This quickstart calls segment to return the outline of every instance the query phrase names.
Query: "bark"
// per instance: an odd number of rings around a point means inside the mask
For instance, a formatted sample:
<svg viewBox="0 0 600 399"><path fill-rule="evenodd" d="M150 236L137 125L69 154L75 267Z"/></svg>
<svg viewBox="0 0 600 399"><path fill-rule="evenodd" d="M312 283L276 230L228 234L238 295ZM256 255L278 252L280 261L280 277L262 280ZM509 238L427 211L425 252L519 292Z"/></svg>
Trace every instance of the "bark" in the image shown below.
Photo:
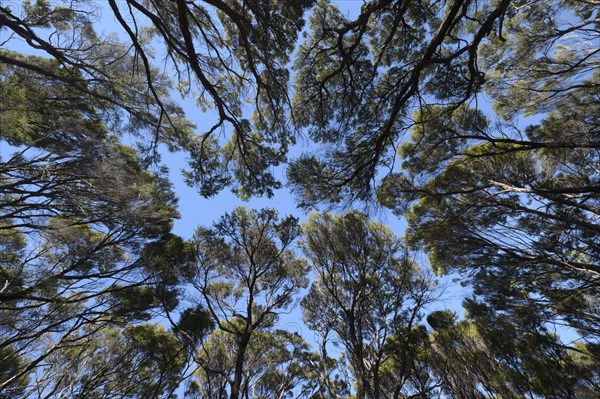
<svg viewBox="0 0 600 399"><path fill-rule="evenodd" d="M243 368L245 361L245 353L247 349L250 339L250 334L245 332L240 338L238 345L238 349L236 357L234 379L231 388L230 399L239 399L240 395L240 390L242 382L243 376Z"/></svg>

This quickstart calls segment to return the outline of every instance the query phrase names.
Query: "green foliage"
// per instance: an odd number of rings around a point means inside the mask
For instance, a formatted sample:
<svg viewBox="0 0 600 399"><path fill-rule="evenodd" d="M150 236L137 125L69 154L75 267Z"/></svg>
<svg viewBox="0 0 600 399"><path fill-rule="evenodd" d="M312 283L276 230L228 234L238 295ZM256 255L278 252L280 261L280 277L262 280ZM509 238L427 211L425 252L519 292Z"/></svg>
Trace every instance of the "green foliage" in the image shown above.
<svg viewBox="0 0 600 399"><path fill-rule="evenodd" d="M182 138L173 132L185 130L186 122L181 119L177 128L160 126L154 112L156 106L148 98L142 79L136 73L126 47L109 39L99 39L90 28L89 15L58 7L49 2L39 1L33 4L24 4L22 20L3 8L0 12L3 33L10 31L47 51L48 57L21 54L4 48L0 50L0 93L4 101L0 105L0 141L14 146L14 154L3 153L0 162L0 244L3 254L0 261L0 351L14 350L11 362L14 366L0 382L0 392L14 391L14 397L48 396L69 388L55 370L73 371L73 389L87 390L84 375L89 372L89 387L105 384L108 393L112 375L105 369L95 377L93 362L87 360L89 346L95 345L88 337L129 320L150 318L149 310L158 307L158 298L145 283L144 272L135 261L144 243L169 232L177 215L175 198L166 179L148 168L147 155L120 143L119 137L125 133L144 134L155 127L165 142L173 143ZM98 364L116 365L117 354L98 349ZM52 48L52 37L62 37L72 48ZM49 42L39 34L43 28L55 31ZM173 117L181 116L180 109L174 107ZM136 364L123 365L134 371ZM166 90L169 84L156 82ZM21 383L27 386L19 391Z"/></svg>
<svg viewBox="0 0 600 399"><path fill-rule="evenodd" d="M154 47L163 48L167 70L175 72L181 94L194 99L202 110L214 109L215 118L207 123L207 128L196 136L183 135L184 149L190 154L190 166L186 174L189 183L197 187L203 196L212 196L228 185L241 197L252 195L270 195L282 185L274 176L272 169L285 161L288 147L296 142L289 125L288 63L299 33L304 25L304 13L314 1L269 1L219 2L213 3L158 0L141 4L131 1L124 8L116 1L110 0L109 5L118 22L125 31L144 64L142 72L149 73L151 69L148 65L153 58ZM151 88L160 89L160 75L152 74L147 83ZM164 102L165 93L159 90L157 98ZM163 110L173 108L172 104L164 104ZM142 25L148 37L140 35ZM156 61L163 63L162 55Z"/></svg>
<svg viewBox="0 0 600 399"><path fill-rule="evenodd" d="M160 240L148 243L142 250L140 256L145 268L148 273L158 275L163 282L169 285L174 285L178 282L180 270L184 270L189 267L188 263L193 261L193 246L186 242L179 236L170 233L161 237Z"/></svg>
<svg viewBox="0 0 600 399"><path fill-rule="evenodd" d="M333 216L327 213L311 215L308 222L303 226L304 250L312 265L315 280L302 302L304 321L322 340L321 362L328 358L327 349L329 337L338 339L346 359L340 359L341 364L346 363L356 385L356 397L361 399L381 397L396 392L411 393L424 392L431 388L413 384L413 378L417 372L414 362L424 335L419 324L425 306L432 301L434 284L410 257L400 241L387 226L369 220L367 216L357 212L351 212L341 216ZM328 367L324 364L316 368L321 371L320 383L329 390L329 396L338 397L332 386L338 385L329 377Z"/></svg>
<svg viewBox="0 0 600 399"><path fill-rule="evenodd" d="M439 273L459 272L464 285L473 284L477 298L508 317L506 322L519 329L531 318L541 325L570 326L578 338L593 344L598 339L598 274L599 256L597 220L599 214L598 191L598 61L596 9L584 1L462 3L366 2L355 20L346 19L332 4L320 2L311 17L311 31L299 51L294 103L300 125L318 145L292 163L287 174L302 207L377 200L408 220L407 244L428 254L431 267ZM479 89L485 89L494 103L495 114L477 107ZM518 117L534 115L533 124L523 129ZM478 396L476 382L461 396ZM553 397L558 391L539 391L538 395ZM451 320L432 320L446 326Z"/></svg>
<svg viewBox="0 0 600 399"><path fill-rule="evenodd" d="M108 0L102 9L117 22L122 34L99 33L96 11L86 2L23 1L18 8L0 4L0 145L9 144L13 153L0 155L0 397L172 398L187 378L186 398L251 398L374 399L407 397L510 398L590 398L598 396L600 248L598 244L600 137L597 4L584 0L404 1L365 1L356 17L348 17L331 1L260 1ZM207 198L228 187L242 199L272 194L283 185L275 176L301 132L308 141L308 151L288 164L287 179L302 208L378 201L409 222L405 241L359 212L312 215L304 227L302 246L309 261L297 257L295 243L301 231L296 217L279 218L275 210L234 210L187 241L171 233L177 201L159 155L159 146L186 153L189 163L183 178ZM458 273L462 283L473 288L463 320L450 311L434 311L426 317L431 331L422 323L432 296L433 281L409 255L408 248L427 252L431 268L439 274ZM312 279L302 303L305 322L321 341L315 353L300 336L279 328L278 315L291 310ZM214 116L200 133L171 97L174 89ZM493 107L480 107L484 91Z"/></svg>
<svg viewBox="0 0 600 399"><path fill-rule="evenodd" d="M159 360L168 363L170 367L177 369L182 367L185 363L185 357L180 344L176 337L161 326L157 324L142 325L127 327L124 331L125 336L132 340L136 347L147 356L155 360Z"/></svg>
<svg viewBox="0 0 600 399"><path fill-rule="evenodd" d="M155 296L151 287L149 286L127 286L123 287L117 287L113 294L115 298L116 302L115 306L112 311L113 315L123 317L127 319L147 320L152 317L150 310L159 306L158 300Z"/></svg>
<svg viewBox="0 0 600 399"><path fill-rule="evenodd" d="M3 345L0 349L0 383L3 383L3 388L0 392L0 399L8 399L17 397L21 397L26 390L29 384L29 376L21 371L27 360L16 348L11 345Z"/></svg>
<svg viewBox="0 0 600 399"><path fill-rule="evenodd" d="M450 328L456 324L457 319L456 314L448 310L444 310L440 311L435 311L431 313L427 316L427 322L431 327L434 331L440 330L444 330Z"/></svg>
<svg viewBox="0 0 600 399"><path fill-rule="evenodd" d="M305 364L308 353L308 345L300 335L279 329L264 328L253 334L250 340L245 354L246 358L243 370L244 377L241 391L248 397L256 399L287 397L295 390L299 389L307 378L307 370ZM196 374L198 381L196 387L198 398L225 399L230 398L228 384L235 374L236 352L232 349L238 345L236 336L222 330L216 330L209 335L207 340L200 350L198 356L202 359L201 368Z"/></svg>
<svg viewBox="0 0 600 399"><path fill-rule="evenodd" d="M142 324L129 326L122 330L114 328L87 329L77 338L78 345L63 347L53 352L50 359L55 366L56 390L70 397L102 398L109 397L117 397L125 399L138 399L155 397L175 398L174 391L180 383L181 373L187 361L186 354L182 344L174 334L157 324Z"/></svg>
<svg viewBox="0 0 600 399"><path fill-rule="evenodd" d="M298 220L290 216L280 219L274 209L250 210L240 207L223 216L210 228L199 228L195 234L196 258L195 269L186 275L188 280L202 297L214 323L218 327L201 347L198 360L202 369L199 377L202 381L198 393L201 398L225 398L237 399L249 394L250 387L255 387L254 395L280 396L293 389L304 377L297 369L295 357L286 356L272 366L267 366L286 345L305 345L301 339L284 331L272 331L279 314L290 309L298 291L308 284L306 260L297 258L291 247L299 234ZM280 334L286 343L270 342L271 334ZM281 376L278 367L288 367Z"/></svg>
<svg viewBox="0 0 600 399"><path fill-rule="evenodd" d="M301 288L307 286L306 265L305 260L297 259L290 247L299 233L298 220L290 216L279 220L276 210L266 209L257 211L238 208L231 213L224 215L211 229L199 228L195 239L197 255L196 264L197 269L191 277L195 285L204 296L209 304L227 303L227 307L219 306L220 309L237 309L237 303L243 303L249 323L259 325L261 320L276 309L287 309L292 302L294 294ZM223 319L230 319L231 314L224 313ZM256 316L250 316L254 311L258 312Z"/></svg>
<svg viewBox="0 0 600 399"><path fill-rule="evenodd" d="M571 347L562 344L557 336L549 332L531 310L525 309L524 319L518 323L519 327L515 328L512 321L505 314L497 314L490 306L470 300L465 303L468 320L456 321L451 312L443 311L436 312L436 319L444 318L452 323L438 324L430 337L431 350L428 354L434 372L446 381L443 388L449 395L456 396L481 397L486 394L512 398L547 397L565 398L578 397L593 397L598 387L596 381L597 371L589 366L599 360L590 353L591 346L581 344Z"/></svg>
<svg viewBox="0 0 600 399"><path fill-rule="evenodd" d="M527 140L501 139L476 142L503 132L497 127L479 124L475 131L460 127L465 114L460 109L451 114L447 124L444 119L424 123L416 128L412 141L400 148L405 157L406 175L393 175L388 178L386 190L380 194L399 213L417 197L418 201L406 215L410 225L409 242L427 250L433 268L440 272L458 269L466 273L473 273L476 291L501 309L519 304L537 307L550 320L563 319L584 333L598 334L597 323L583 314L593 314L598 293L596 285L599 248L594 221L598 206L594 192L597 178L594 166L598 160L598 153L593 144L593 122L595 115L579 108L577 99L567 113L556 112L526 130ZM499 287L498 280L507 282Z"/></svg>
<svg viewBox="0 0 600 399"><path fill-rule="evenodd" d="M310 208L322 203L371 202L382 177L395 169L395 149L402 141L405 133L414 125L413 111L434 104L454 110L474 98L482 86L485 72L478 61L478 49L502 34L502 22L511 6L511 1L483 2L476 5L467 1L451 2L408 1L402 2L365 2L358 17L348 20L334 4L327 1L319 1L309 18L310 32L299 48L295 66L293 109L297 125L306 130L309 136L318 146L292 163L288 175L294 193L303 207Z"/></svg>
<svg viewBox="0 0 600 399"><path fill-rule="evenodd" d="M207 333L214 328L214 323L209 312L202 305L185 309L181 314L176 330L184 334L187 338L191 339L193 343L197 343L204 338Z"/></svg>

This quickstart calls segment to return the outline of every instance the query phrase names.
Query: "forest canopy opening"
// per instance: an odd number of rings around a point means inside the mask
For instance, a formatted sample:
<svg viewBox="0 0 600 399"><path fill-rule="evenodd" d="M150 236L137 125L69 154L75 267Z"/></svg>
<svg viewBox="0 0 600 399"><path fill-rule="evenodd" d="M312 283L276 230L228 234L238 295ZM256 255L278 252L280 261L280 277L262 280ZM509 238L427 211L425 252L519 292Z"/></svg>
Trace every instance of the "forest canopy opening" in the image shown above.
<svg viewBox="0 0 600 399"><path fill-rule="evenodd" d="M376 0L356 2L317 0L108 0L101 2L74 0L0 0L0 398L163 398L234 399L297 398L316 399L485 398L594 398L600 396L600 6L595 0ZM185 218L208 214L214 224L198 228L193 237L181 237L174 227L181 193L161 159L162 148L187 158L182 179L205 198L270 198L269 208L232 207L222 216L203 208ZM452 277L473 289L460 308L444 309L437 282ZM406 221L406 229L393 231L368 211L385 208ZM278 201L293 199L299 208L295 215L279 215Z"/></svg>

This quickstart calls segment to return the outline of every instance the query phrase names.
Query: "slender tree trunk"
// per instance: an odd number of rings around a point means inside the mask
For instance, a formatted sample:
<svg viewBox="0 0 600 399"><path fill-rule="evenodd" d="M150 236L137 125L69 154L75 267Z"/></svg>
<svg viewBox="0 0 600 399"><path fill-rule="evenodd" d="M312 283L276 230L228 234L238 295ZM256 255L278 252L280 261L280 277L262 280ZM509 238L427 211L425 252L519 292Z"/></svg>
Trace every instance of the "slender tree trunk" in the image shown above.
<svg viewBox="0 0 600 399"><path fill-rule="evenodd" d="M362 350L359 353L359 359L355 362L353 366L355 379L356 388L356 392L355 399L367 399L367 390L368 380L366 377L366 372L363 364L361 364L362 360Z"/></svg>
<svg viewBox="0 0 600 399"><path fill-rule="evenodd" d="M243 375L243 369L245 358L245 352L248 346L250 338L250 333L246 333L241 336L238 345L238 349L236 357L235 365L235 369L234 380L232 386L231 385L230 399L239 399L240 395L240 391Z"/></svg>
<svg viewBox="0 0 600 399"><path fill-rule="evenodd" d="M363 382L362 377L357 379L357 386L356 395L356 399L365 399L365 391Z"/></svg>
<svg viewBox="0 0 600 399"><path fill-rule="evenodd" d="M374 399L380 399L380 393L381 391L380 386L379 365L380 364L376 364L373 371L373 392L372 394Z"/></svg>

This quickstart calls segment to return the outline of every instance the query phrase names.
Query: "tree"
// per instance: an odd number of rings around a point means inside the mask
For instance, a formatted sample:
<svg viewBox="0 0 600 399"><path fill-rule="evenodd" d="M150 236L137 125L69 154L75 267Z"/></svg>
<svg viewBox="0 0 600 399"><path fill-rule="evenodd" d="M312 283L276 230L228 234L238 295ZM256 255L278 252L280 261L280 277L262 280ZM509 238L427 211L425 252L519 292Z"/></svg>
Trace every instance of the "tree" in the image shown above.
<svg viewBox="0 0 600 399"><path fill-rule="evenodd" d="M24 0L22 7L0 7L0 24L12 43L16 43L29 51L38 51L56 62L69 73L63 75L23 60L19 54L3 52L0 56L1 63L38 74L49 80L62 82L91 100L116 107L118 116L128 120L137 128L144 126L144 145L151 150L160 142L166 142L174 149L183 149L190 155L190 169L187 174L190 184L197 185L202 195L212 196L230 184L239 195L269 194L281 185L272 174L271 168L284 162L289 146L295 142L288 125L288 63L298 35L304 24L304 13L313 1L174 1L154 0L141 2L136 0L109 1L99 11L85 1L74 1L68 6L55 6L48 0L37 0L33 3ZM182 110L168 97L172 85L165 77L172 72L182 95L195 99L201 109L214 108L218 117L202 134L191 134L191 124L182 118ZM111 16L122 30L118 41L114 34L103 38L93 30L99 13ZM231 138L223 138L226 129L232 129ZM152 63L164 64L160 71Z"/></svg>
<svg viewBox="0 0 600 399"><path fill-rule="evenodd" d="M195 263L185 270L188 280L199 293L217 328L205 345L200 348L197 359L205 381L217 379L221 382L211 384L216 387L218 394L211 390L207 395L228 395L230 399L237 399L249 395L256 377L264 384L264 380L255 375L258 371L252 368L252 361L267 364L269 360L263 357L278 345L286 345L300 338L279 334L284 343L272 342L261 349L259 345L265 345L266 334L273 334L272 327L279 313L286 311L295 300L294 295L308 283L306 261L296 258L291 248L299 232L298 221L293 216L278 220L278 213L273 209L253 210L236 208L233 212L225 215L211 229L199 228L195 236L196 254ZM230 351L233 347L233 354L216 355L214 351ZM254 360L249 354L256 350L261 356ZM291 389L284 384L279 396ZM232 348L223 342L233 343Z"/></svg>
<svg viewBox="0 0 600 399"><path fill-rule="evenodd" d="M244 382L239 397L261 399L265 398L281 399L291 397L300 397L310 390L309 386L305 387L308 374L303 360L308 355L308 345L300 335L280 329L275 329L270 324L253 333L245 353ZM196 374L198 378L194 383L197 397L202 398L226 399L230 397L229 392L229 387L235 372L237 339L236 335L227 332L223 330L215 330L209 337L199 353L201 366Z"/></svg>
<svg viewBox="0 0 600 399"><path fill-rule="evenodd" d="M0 331L2 352L15 347L14 365L10 378L2 380L2 390L33 373L28 394L35 395L34 387L48 393L38 382L48 382L43 376L53 368L52 357L54 352L79 345L83 328L94 331L123 323L122 315L136 311L141 312L162 306L147 274L141 270L135 256L142 244L170 229L171 218L175 213L169 198L171 194L161 186L160 179L138 167L137 161L127 149L114 146L93 153L94 162L90 162L90 154L67 153L59 157L48 155L27 157L25 150L1 166L7 173L3 175L2 222L2 249L8 249L0 264L2 279ZM147 294L134 304L130 303L123 310L123 299L132 292ZM148 317L142 314L132 318Z"/></svg>
<svg viewBox="0 0 600 399"><path fill-rule="evenodd" d="M459 271L467 284L473 282L477 293L504 312L517 305L533 306L551 323L572 325L586 340L597 341L598 331L598 195L599 128L598 113L598 48L597 9L586 1L517 2L411 2L375 1L365 3L355 20L346 20L335 6L320 1L309 21L311 33L298 51L294 102L299 124L320 147L293 162L287 173L302 206L377 200L409 219L409 245L428 252L433 267L439 272ZM483 89L493 99L493 110L478 106L484 102ZM527 128L519 127L517 117L536 116Z"/></svg>
<svg viewBox="0 0 600 399"><path fill-rule="evenodd" d="M29 379L27 375L15 379L11 378L20 370L24 367L23 364L26 360L21 358L17 349L13 346L5 346L0 351L0 381L3 385L3 388L0 392L0 398L5 399L9 399L12 397L21 397L29 384ZM8 384L6 380L10 380Z"/></svg>
<svg viewBox="0 0 600 399"><path fill-rule="evenodd" d="M489 1L417 2L377 1L366 2L355 20L345 19L337 7L326 1L319 2L309 20L311 34L300 47L295 64L296 73L294 108L299 126L306 128L311 139L320 144L323 151L307 153L292 163L288 175L302 206L311 207L322 202L334 203L373 200L384 176L397 172L396 151L408 131L418 122L424 108L440 107L428 116L442 119L462 105L485 101L479 93L485 88L497 101L496 110L504 116L512 116L523 110L530 114L550 112L567 98L576 99L579 92L595 93L597 86L598 47L592 44L598 39L594 6L584 1L567 2L558 0L549 2ZM471 137L486 142L504 138L498 135Z"/></svg>
<svg viewBox="0 0 600 399"><path fill-rule="evenodd" d="M156 156L156 147L159 143L167 143L171 149L180 148L191 140L191 124L183 118L183 110L168 98L167 93L171 88L171 83L155 69L145 71L138 58L130 52L130 45L116 41L114 36L100 37L94 29L94 20L97 16L93 9L72 2L70 7L52 6L49 1L39 0L32 5L29 1L23 1L23 7L12 10L8 7L0 7L0 20L3 32L8 38L0 52L0 67L2 79L2 97L8 100L2 107L3 140L22 142L31 126L43 122L49 130L40 132L28 139L37 139L52 130L52 121L63 121L75 111L83 112L97 122L101 122L117 137L128 133L146 139L142 146L149 152L148 156ZM70 138L76 142L81 136L75 128ZM54 113L54 118L48 119L47 113ZM152 82L152 91L148 89L148 81ZM20 48L20 53L9 48Z"/></svg>
<svg viewBox="0 0 600 399"><path fill-rule="evenodd" d="M141 248L150 241L159 239L171 229L173 218L177 216L175 197L161 171L150 171L136 150L120 143L111 121L117 122L118 110L98 97L90 101L84 90L95 90L94 84L78 81L75 89L70 81L73 70L57 61L3 51L2 56L12 57L16 64L6 63L0 64L0 90L7 101L0 106L0 133L2 140L14 146L14 153L0 160L0 246L3 255L0 259L0 351L10 354L14 367L0 383L1 391L29 378L29 386L20 392L26 397L46 395L54 391L51 360L55 353L78 344L84 335L83 330L95 331L123 323L123 319L114 307L122 305L116 298L123 297L126 291L146 291L147 304L137 304L140 312L161 306L150 288L152 276L144 272L138 260ZM131 126L132 131L143 130L146 125ZM39 69L58 78L49 80Z"/></svg>
<svg viewBox="0 0 600 399"><path fill-rule="evenodd" d="M357 17L349 20L329 1L179 0L109 0L104 8L122 32L100 36L95 30L97 14L88 1L72 0L66 7L40 0L0 4L0 144L9 144L14 155L0 155L0 397L169 397L188 378L188 395L232 398L289 396L381 398L409 396L595 397L598 393L598 364L600 251L598 245L600 135L598 17L597 5L586 0L365 1ZM159 145L187 153L190 163L184 177L207 198L229 186L240 198L271 194L282 185L272 171L284 162L299 133L308 135L311 150L290 164L287 175L301 206L380 202L408 220L407 246L428 252L431 266L439 273L457 272L474 290L465 320L457 321L449 313L433 313L430 334L420 321L432 296L430 282L392 233L358 213L314 216L307 225L305 246L316 278L304 303L306 320L321 337L319 352L310 353L300 337L277 328L277 315L288 310L308 281L307 265L291 251L299 230L295 218L278 219L274 211L235 210L210 229L200 229L192 244L170 233L177 204L160 162ZM198 133L171 96L175 91L214 111L214 121ZM312 5L309 27L294 59L290 57ZM291 60L295 72L293 89L288 88ZM120 142L135 142L136 150ZM150 323L156 316L164 325Z"/></svg>
<svg viewBox="0 0 600 399"><path fill-rule="evenodd" d="M439 118L435 108L428 110L421 116L423 123L415 128L412 141L399 149L406 160L406 173L389 176L384 199L399 212L414 200L418 201L407 215L410 225L410 242L429 251L431 264L440 271L458 270L472 275L476 291L501 310L519 304L536 307L551 321L570 325L591 338L600 334L597 312L600 249L597 244L598 231L595 221L600 211L596 193L598 182L596 167L599 155L596 139L598 135L598 112L588 107L593 100L586 87L562 102L561 108L522 132L505 124L493 126L480 112L462 107L446 118ZM507 282L500 287L495 283L500 280Z"/></svg>
<svg viewBox="0 0 600 399"><path fill-rule="evenodd" d="M51 355L51 362L54 367L53 373L53 390L48 394L54 397L116 398L175 398L174 392L180 384L180 375L186 363L187 357L184 347L174 334L160 325L149 323L148 324L132 325L122 329L104 327L94 332L89 330L73 345L61 349Z"/></svg>
<svg viewBox="0 0 600 399"><path fill-rule="evenodd" d="M428 321L434 330L430 335L431 348L428 359L434 372L443 382L443 390L452 397L465 398L481 398L493 396L517 398L584 398L596 396L599 388L597 377L597 346L578 344L573 347L566 346L535 317L535 311L523 308L523 317L529 319L520 321L517 329L504 314L496 314L493 308L471 299L464 304L468 310L467 319L456 322L456 315L449 311L438 311L428 315Z"/></svg>
<svg viewBox="0 0 600 399"><path fill-rule="evenodd" d="M153 309L161 306L168 316L177 304L176 287L179 282L172 269L185 259L185 246L169 233L171 219L176 215L173 196L165 179L144 169L157 161L156 145L166 143L170 149L186 149L196 157L189 180L200 181L202 194L211 195L233 181L234 174L243 192L268 192L277 185L267 168L282 161L290 139L282 109L286 101L287 71L284 66L303 22L302 12L309 3L237 4L217 2L209 8L185 2L108 3L131 42L120 43L114 36L100 37L94 30L94 10L77 1L64 8L41 0L32 4L26 0L21 8L0 7L0 24L10 43L48 57L31 56L4 49L0 51L1 97L10 99L0 111L2 140L16 146L30 146L3 164L3 232L2 245L10 255L2 266L3 349L19 343L19 369L2 381L4 389L33 373L45 382L31 388L26 395L55 393L59 383L51 377L51 360L68 347L83 346L87 336L151 317ZM164 40L166 54L180 78L187 73L190 86L178 79L183 93L195 88L202 107L214 105L218 111L218 122L203 136L194 135L181 110L169 99L170 81L150 63L149 40ZM191 345L202 339L202 331L194 323L193 311L185 312L174 330ZM119 144L117 137L125 133L139 135L142 160L133 150ZM252 122L247 118L240 93L248 89L257 109ZM234 128L234 137L225 147L215 134L226 125ZM283 285L283 298L273 298L273 306L286 306L292 289ZM152 27L139 30L135 12L141 12ZM206 58L196 56L195 48L207 48ZM84 355L76 355L77 362L85 361ZM282 147L281 152L269 145L273 143ZM159 388L154 395L168 394ZM118 354L101 352L107 358ZM28 254L29 245L37 249Z"/></svg>
<svg viewBox="0 0 600 399"><path fill-rule="evenodd" d="M319 1L309 19L310 33L299 49L295 64L296 76L293 103L298 125L307 130L310 138L321 146L322 151L305 154L292 163L287 175L302 206L311 207L322 202L343 203L372 200L383 171L393 171L395 164L395 151L404 134L414 123L410 115L425 104L440 104L451 110L472 99L477 94L485 80L485 72L477 58L482 45L496 38L503 39L503 20L514 10L510 0L478 2L466 0L433 2L384 0L365 2L358 16L352 20L345 18L336 6L327 1Z"/></svg>
<svg viewBox="0 0 600 399"><path fill-rule="evenodd" d="M424 307L434 300L433 281L418 267L388 227L375 222L370 222L366 216L356 211L342 216L332 216L328 214L313 214L303 227L304 249L316 277L308 294L302 301L305 323L322 338L322 375L326 378L322 383L327 389L335 383L327 379L327 339L337 341L342 349L354 381L357 399L397 398L410 392L415 359L426 334L419 323L423 315ZM341 398L330 388L329 396Z"/></svg>

